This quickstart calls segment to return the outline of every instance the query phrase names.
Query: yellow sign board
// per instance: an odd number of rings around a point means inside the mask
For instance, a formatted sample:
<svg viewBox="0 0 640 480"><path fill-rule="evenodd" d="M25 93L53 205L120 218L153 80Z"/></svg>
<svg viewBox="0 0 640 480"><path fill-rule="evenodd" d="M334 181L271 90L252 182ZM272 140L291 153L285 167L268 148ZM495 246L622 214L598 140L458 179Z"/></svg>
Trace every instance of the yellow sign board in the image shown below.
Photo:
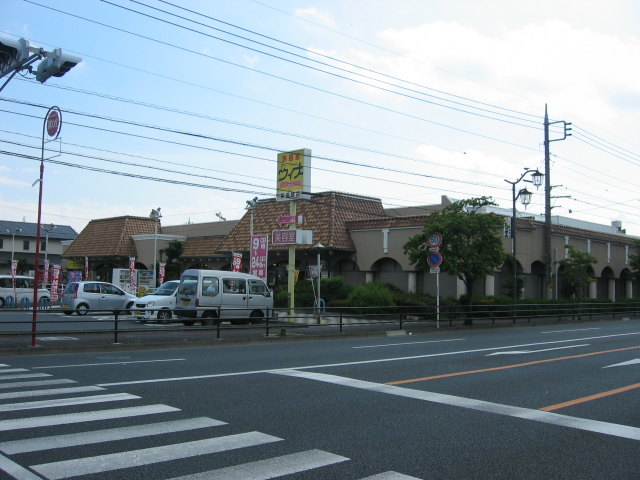
<svg viewBox="0 0 640 480"><path fill-rule="evenodd" d="M277 188L276 199L279 201L287 201L296 200L302 198L309 198L311 181L310 163L311 153L311 149L302 149L294 151L279 153L277 160Z"/></svg>

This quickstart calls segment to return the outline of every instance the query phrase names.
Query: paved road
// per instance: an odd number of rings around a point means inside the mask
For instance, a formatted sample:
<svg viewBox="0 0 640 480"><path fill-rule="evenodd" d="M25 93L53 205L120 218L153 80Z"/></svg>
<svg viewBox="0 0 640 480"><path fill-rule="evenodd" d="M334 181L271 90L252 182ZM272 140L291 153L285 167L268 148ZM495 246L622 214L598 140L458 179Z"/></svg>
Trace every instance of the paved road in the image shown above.
<svg viewBox="0 0 640 480"><path fill-rule="evenodd" d="M640 322L633 320L490 330L443 331L436 334L169 350L0 357L0 478L35 479L75 478L88 479L256 479L260 478L374 480L445 479L636 479L640 470L640 382Z"/></svg>

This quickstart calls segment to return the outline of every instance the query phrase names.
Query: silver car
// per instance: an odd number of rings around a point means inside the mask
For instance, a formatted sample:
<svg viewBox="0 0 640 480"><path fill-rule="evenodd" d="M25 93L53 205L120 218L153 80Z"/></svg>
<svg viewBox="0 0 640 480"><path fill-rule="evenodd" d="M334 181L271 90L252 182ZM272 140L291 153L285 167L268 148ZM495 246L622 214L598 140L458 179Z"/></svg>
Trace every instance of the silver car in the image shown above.
<svg viewBox="0 0 640 480"><path fill-rule="evenodd" d="M113 311L118 312L131 310L137 297L124 291L111 283L92 281L81 281L79 282L70 282L65 288L62 297L61 303L62 309L65 315L71 315L74 311L80 316L86 315L88 311Z"/></svg>

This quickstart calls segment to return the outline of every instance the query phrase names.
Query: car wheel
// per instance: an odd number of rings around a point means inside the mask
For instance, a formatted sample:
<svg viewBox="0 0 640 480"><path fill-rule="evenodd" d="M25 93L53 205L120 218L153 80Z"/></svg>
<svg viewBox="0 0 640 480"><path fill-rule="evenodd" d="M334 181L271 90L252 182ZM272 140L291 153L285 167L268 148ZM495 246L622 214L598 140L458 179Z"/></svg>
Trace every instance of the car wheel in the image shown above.
<svg viewBox="0 0 640 480"><path fill-rule="evenodd" d="M131 315L132 315L132 309L134 305L134 302L130 302L126 307L126 314Z"/></svg>
<svg viewBox="0 0 640 480"><path fill-rule="evenodd" d="M78 316L86 316L88 311L88 305L83 303L81 304L79 304L76 308L76 312Z"/></svg>
<svg viewBox="0 0 640 480"><path fill-rule="evenodd" d="M262 312L260 311L253 311L250 316L250 323L255 324L259 324L263 322L264 320L264 316Z"/></svg>
<svg viewBox="0 0 640 480"><path fill-rule="evenodd" d="M184 320L182 321L183 325L188 326L193 326L195 323L195 321L190 321L192 320L186 321L188 320Z"/></svg>
<svg viewBox="0 0 640 480"><path fill-rule="evenodd" d="M172 311L167 309L163 309L158 311L157 318L158 320L163 321L171 319L172 315Z"/></svg>
<svg viewBox="0 0 640 480"><path fill-rule="evenodd" d="M72 315L73 311L69 310L65 310L63 311L64 315Z"/></svg>
<svg viewBox="0 0 640 480"><path fill-rule="evenodd" d="M215 313L211 312L206 312L203 316L201 320L201 325L204 326L211 326L217 323L217 317Z"/></svg>
<svg viewBox="0 0 640 480"><path fill-rule="evenodd" d="M5 304L5 299L0 297L0 308L4 308Z"/></svg>

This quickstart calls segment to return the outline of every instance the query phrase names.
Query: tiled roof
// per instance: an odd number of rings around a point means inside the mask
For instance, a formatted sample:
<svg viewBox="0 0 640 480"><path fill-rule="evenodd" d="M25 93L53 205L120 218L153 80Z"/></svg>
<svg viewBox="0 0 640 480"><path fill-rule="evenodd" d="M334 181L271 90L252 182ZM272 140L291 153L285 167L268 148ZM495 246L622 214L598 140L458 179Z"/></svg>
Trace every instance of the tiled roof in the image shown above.
<svg viewBox="0 0 640 480"><path fill-rule="evenodd" d="M0 235L9 235L6 230L13 232L20 228L21 232L15 236L37 238L37 223L32 223L0 220ZM65 225L55 225L56 228L50 230L49 235L49 239L72 240L78 236L77 232L72 227ZM41 233L42 238L47 234L43 229ZM42 227L48 227L51 223L44 223Z"/></svg>
<svg viewBox="0 0 640 480"><path fill-rule="evenodd" d="M361 220L355 220L347 222L347 228L350 230L363 230L389 228L424 227L425 223L426 215L414 215L416 216L394 217L386 217Z"/></svg>
<svg viewBox="0 0 640 480"><path fill-rule="evenodd" d="M313 244L321 243L327 248L342 250L354 250L355 248L346 226L347 221L384 216L381 200L375 198L351 195L334 192L314 194L312 200L298 200L296 214L305 216L305 223L297 228L313 231ZM259 207L254 212L254 235L267 234L271 237L272 231L287 228L278 226L277 220L282 215L289 215L290 209L289 202L283 202L273 199L259 200ZM248 251L250 242L250 228L251 216L248 210L243 217L220 246L220 252L237 251ZM285 250L287 245L270 245L269 250ZM302 245L296 248L302 249L311 247Z"/></svg>
<svg viewBox="0 0 640 480"><path fill-rule="evenodd" d="M582 238L605 242L610 242L625 245L633 245L638 238L625 235L618 235L573 227L553 224L552 227L552 232L557 235L567 236L577 238Z"/></svg>
<svg viewBox="0 0 640 480"><path fill-rule="evenodd" d="M63 254L63 258L91 256L137 256L137 250L131 235L154 234L155 220L147 217L140 217L124 216L112 218L92 220L87 225ZM162 233L159 227L157 233Z"/></svg>
<svg viewBox="0 0 640 480"><path fill-rule="evenodd" d="M218 236L216 237L193 237L187 238L183 245L183 252L182 257L187 258L213 256L219 249L225 237Z"/></svg>

